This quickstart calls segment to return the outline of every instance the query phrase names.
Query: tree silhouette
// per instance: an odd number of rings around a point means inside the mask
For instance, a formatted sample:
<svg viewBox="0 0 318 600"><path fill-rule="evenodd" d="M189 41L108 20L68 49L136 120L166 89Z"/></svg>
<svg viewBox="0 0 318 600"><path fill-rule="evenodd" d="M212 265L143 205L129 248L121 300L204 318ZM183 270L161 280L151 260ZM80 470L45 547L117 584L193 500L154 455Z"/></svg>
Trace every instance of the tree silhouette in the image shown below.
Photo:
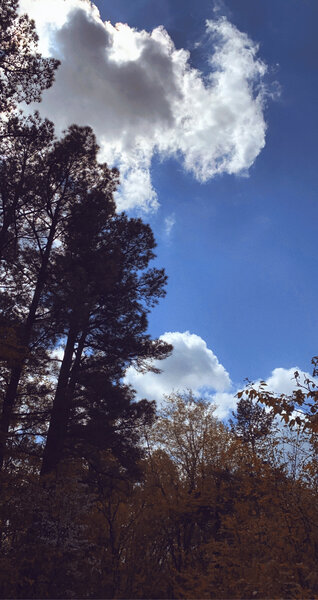
<svg viewBox="0 0 318 600"><path fill-rule="evenodd" d="M75 412L77 387L82 388L89 379L92 393L92 375L100 383L95 388L95 399L115 394L109 385L119 386L127 366L137 361L139 365L152 358L165 358L171 349L166 343L151 340L145 333L147 326L147 312L164 294L166 277L162 269L147 269L149 261L154 258L153 250L155 244L151 228L138 219L129 219L124 215L110 216L104 193L94 191L81 197L80 201L74 205L65 233L65 253L58 256L52 275L54 280L51 295L47 300L49 305L52 300L52 317L60 331L66 336L65 349L57 384L41 473L45 474L55 469L62 458L72 407ZM82 402L81 419L85 422L84 404ZM104 389L99 386L104 378ZM127 393L122 397L127 400Z"/></svg>
<svg viewBox="0 0 318 600"><path fill-rule="evenodd" d="M267 412L264 407L258 404L250 398L241 397L238 402L236 411L231 411L234 418L230 420L231 429L243 442L251 447L253 454L257 451L258 447L261 443L270 433L272 429L273 419L273 415Z"/></svg>
<svg viewBox="0 0 318 600"><path fill-rule="evenodd" d="M9 380L4 396L2 412L0 419L0 463L3 463L5 440L8 430L21 376L30 356L31 348L35 348L37 339L45 339L48 347L52 346L56 333L48 326L48 315L46 320L44 302L49 272L59 250L59 241L63 234L72 205L77 202L79 194L86 193L90 189L103 191L109 213L114 212L114 203L112 195L118 180L118 172L98 163L96 157L98 148L95 137L90 129L72 126L62 139L57 141L52 140L51 133L47 136L45 131L42 151L33 156L27 175L23 175L23 190L12 227L14 231L9 244L15 246L13 261L7 246L2 268L8 291L6 297L18 306L17 317L17 324L19 332L19 345L23 350L20 357L11 368ZM14 157L7 160L15 162Z"/></svg>
<svg viewBox="0 0 318 600"><path fill-rule="evenodd" d="M35 23L26 15L18 16L18 0L2 0L0 8L0 113L9 113L15 108L17 103L22 102L30 103L41 99L41 92L52 85L54 78L54 72L60 62L52 58L44 58L36 51L38 39L35 29ZM10 123L6 130L7 135L13 134Z"/></svg>

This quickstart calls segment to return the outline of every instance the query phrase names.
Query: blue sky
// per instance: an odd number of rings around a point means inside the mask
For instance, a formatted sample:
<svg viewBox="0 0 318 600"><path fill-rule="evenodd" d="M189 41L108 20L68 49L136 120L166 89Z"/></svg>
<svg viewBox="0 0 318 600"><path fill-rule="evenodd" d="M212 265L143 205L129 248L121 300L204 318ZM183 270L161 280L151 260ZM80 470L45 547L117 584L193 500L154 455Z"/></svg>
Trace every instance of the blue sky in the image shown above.
<svg viewBox="0 0 318 600"><path fill-rule="evenodd" d="M168 35L150 46L149 37L140 38L138 43L148 50L150 88L144 71L139 83L120 83L118 88L130 101L131 115L125 103L112 106L112 96L102 99L116 75L114 70L105 89L99 78L89 81L97 52L84 19L92 19L84 0L65 0L69 13L55 1L56 12L65 15L48 27L47 16L41 14L39 0L22 0L22 8L35 17L39 27L42 48L58 55L69 66L63 82L63 70L57 78L56 88L44 96L42 110L61 128L68 124L66 107L59 109L59 87L65 93L65 81L72 81L80 100L70 109L78 122L87 121L105 143L105 156L108 162L116 155L128 183L121 196L121 206L141 215L152 226L158 243L157 264L166 268L169 280L166 297L150 316L150 332L156 337L168 332L190 333L187 338L174 336L182 358L182 343L186 338L189 350L193 349L193 366L198 365L196 351L210 351L207 368L215 368L215 357L233 383L214 384L202 375L204 388L230 394L247 378L254 380L280 376L284 380L294 367L310 371L310 358L318 353L317 270L317 72L318 40L316 33L318 6L316 0L231 0L216 3L200 0L194 5L186 0L163 0L159 3L149 0L96 0L95 20L126 23L129 27L121 31L124 41L144 29L148 37L153 29L162 26ZM242 61L236 67L242 70L242 85L250 85L250 97L245 97L243 109L237 109L234 121L240 119L239 110L253 111L246 128L248 140L243 151L238 140L235 154L249 156L242 165L211 174L205 183L196 172L189 142L177 140L181 130L173 129L177 115L171 116L170 106L176 107L175 85L167 56L179 61L178 49L188 50L187 69L197 74L201 86L209 86L209 77L220 68L231 69L232 54L211 63L217 47L226 48L220 36L221 18L227 27L228 38L234 45L247 36L240 47ZM201 107L198 98L191 114L193 129L197 119L206 118L209 128L211 113L208 104L213 102L213 87ZM200 169L214 137L204 139L201 146L202 129L194 132L189 129L187 134L198 146ZM71 65L73 50L76 58L76 39L90 50L85 56L87 71ZM219 120L216 133L218 141L210 158L210 164L227 156L224 149L217 154L223 135ZM144 144L142 162L134 162L134 142L141 131ZM140 110L146 92L154 110L146 123ZM134 206L133 198L147 189L153 200ZM164 55L155 55L156 43L175 45ZM146 128L151 136L158 137L159 152L150 148ZM106 148L108 131L123 139ZM134 172L145 178L142 190L132 178ZM206 19L217 24L212 36L206 28ZM227 116L231 98L226 97L225 127L230 127ZM95 95L86 98L85 78ZM159 97L166 80L170 95ZM238 136L227 129L230 143ZM143 391L151 394L153 379ZM107 36L117 36L116 30L108 29ZM223 91L216 109L222 110ZM182 151L191 164L187 171ZM168 136L159 138L159 128ZM277 391L286 390L277 382ZM160 125L152 132L152 122ZM130 379L138 387L139 378ZM265 131L265 146L261 139Z"/></svg>
<svg viewBox="0 0 318 600"><path fill-rule="evenodd" d="M296 364L306 369L311 358L317 351L318 318L316 304L318 294L316 237L317 225L317 116L318 94L317 69L318 41L316 29L318 6L315 1L231 0L220 6L220 11L261 46L259 53L270 69L269 78L279 83L281 98L268 102L265 113L267 125L266 146L250 170L249 178L222 176L206 184L198 184L173 161L156 165L156 187L163 208L174 209L176 222L169 244L157 232L159 262L165 265L170 278L167 298L154 313L150 323L156 336L165 331L188 329L202 336L215 351L235 379L265 377L276 366L290 367ZM213 3L204 1L193 3L175 0L158 3L148 0L132 3L126 0L114 3L98 2L102 16L115 22L123 21L134 27L148 29L163 24L178 47L190 49L193 66L205 70L204 50L194 50L193 46L203 36L205 19L213 17ZM158 224L154 218L151 222L156 232Z"/></svg>

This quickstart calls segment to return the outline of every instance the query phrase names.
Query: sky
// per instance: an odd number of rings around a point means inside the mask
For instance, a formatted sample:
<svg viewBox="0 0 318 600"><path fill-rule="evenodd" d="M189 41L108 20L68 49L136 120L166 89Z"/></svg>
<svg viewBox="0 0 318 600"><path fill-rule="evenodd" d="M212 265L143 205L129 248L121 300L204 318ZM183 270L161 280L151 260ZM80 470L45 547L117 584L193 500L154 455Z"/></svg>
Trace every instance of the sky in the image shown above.
<svg viewBox="0 0 318 600"><path fill-rule="evenodd" d="M137 397L155 398L160 404L163 394L189 389L217 403L219 416L226 418L235 404L235 394L245 380L266 380L273 392L290 393L294 385L291 377L296 369L309 373L311 357L318 354L317 271L317 71L318 39L316 33L318 9L317 0L231 0L221 1L155 0L95 0L20 0L20 8L36 20L41 53L61 59L54 86L43 94L40 112L53 120L59 133L73 122L92 126L100 144L100 159L121 169L121 187L116 196L117 207L133 216L139 215L152 226L158 244L156 264L165 268L169 278L166 298L150 313L149 332L173 344L173 355L159 364L163 373L142 375L129 367L125 380L137 390Z"/></svg>

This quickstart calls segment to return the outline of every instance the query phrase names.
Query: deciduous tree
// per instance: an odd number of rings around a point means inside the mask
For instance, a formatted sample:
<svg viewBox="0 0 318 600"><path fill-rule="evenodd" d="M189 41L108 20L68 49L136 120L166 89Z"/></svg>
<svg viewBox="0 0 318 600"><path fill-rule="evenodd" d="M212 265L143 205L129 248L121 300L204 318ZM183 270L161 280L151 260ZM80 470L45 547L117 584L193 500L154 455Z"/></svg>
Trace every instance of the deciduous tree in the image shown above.
<svg viewBox="0 0 318 600"><path fill-rule="evenodd" d="M239 394L240 397L237 406L236 411L232 411L233 419L230 420L230 424L233 432L246 444L250 446L253 454L254 454L259 450L266 439L270 434L272 430L274 416L266 411L264 407L258 404L250 398L241 397L241 391Z"/></svg>

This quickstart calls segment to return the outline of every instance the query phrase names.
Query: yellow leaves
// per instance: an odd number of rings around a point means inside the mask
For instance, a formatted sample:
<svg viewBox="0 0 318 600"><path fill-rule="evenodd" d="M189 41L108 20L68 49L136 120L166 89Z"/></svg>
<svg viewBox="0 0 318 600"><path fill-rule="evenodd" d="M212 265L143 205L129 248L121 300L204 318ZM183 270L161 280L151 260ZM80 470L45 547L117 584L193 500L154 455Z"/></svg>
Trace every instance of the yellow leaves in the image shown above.
<svg viewBox="0 0 318 600"><path fill-rule="evenodd" d="M85 503L85 492L79 483L85 470L78 464L70 462L63 471L64 483L53 495L51 480L37 503L50 527L50 534L30 557L21 558L23 550L16 550L17 561L28 567L25 583L31 597L58 597L56 591L47 593L49 576L56 572L55 591L72 569L75 574L69 588L78 594L84 590L88 597L137 598L217 598L221 599L250 598L312 598L317 596L318 582L315 552L318 542L318 534L315 525L318 521L317 494L305 482L317 474L316 461L307 462L303 471L308 475L300 482L288 476L284 469L248 452L243 444L232 436L222 424L218 423L204 404L188 405L179 397L176 402L170 402L169 412L161 415L149 438L148 456L143 461L143 479L137 483L114 481L101 488ZM111 466L113 457L105 455L103 464ZM43 575L42 581L32 573L32 567ZM84 546L77 545L81 538ZM78 525L81 534L75 532ZM49 521L53 514L55 522Z"/></svg>

